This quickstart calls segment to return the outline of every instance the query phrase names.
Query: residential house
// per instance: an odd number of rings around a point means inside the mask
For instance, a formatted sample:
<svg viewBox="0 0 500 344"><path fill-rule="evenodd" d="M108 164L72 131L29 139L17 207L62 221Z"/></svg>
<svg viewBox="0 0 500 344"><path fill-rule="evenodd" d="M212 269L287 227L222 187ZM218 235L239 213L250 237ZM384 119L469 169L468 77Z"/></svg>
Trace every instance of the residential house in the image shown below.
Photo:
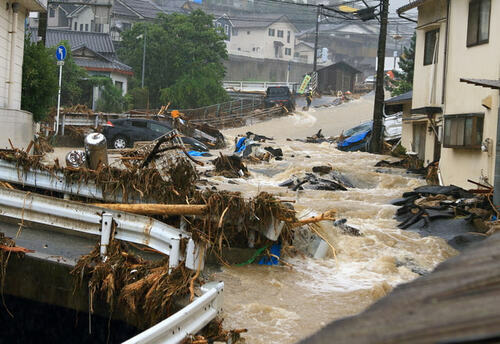
<svg viewBox="0 0 500 344"><path fill-rule="evenodd" d="M299 41L297 41L295 45L294 54L294 61L311 64L314 62L314 44L309 42Z"/></svg>
<svg viewBox="0 0 500 344"><path fill-rule="evenodd" d="M32 114L21 110L22 71L24 48L25 20L28 16L30 11L37 12L46 12L46 3L35 0L24 0L19 2L7 2L1 7L0 14L0 67L0 148L10 148L9 138L14 146L25 149L33 138L34 132Z"/></svg>
<svg viewBox="0 0 500 344"><path fill-rule="evenodd" d="M294 55L295 35L297 31L296 27L283 15L275 15L255 17L239 18L233 18L225 15L216 19L214 23L217 27L221 27L226 34L227 38L226 42L228 54L255 58L288 61L292 60Z"/></svg>
<svg viewBox="0 0 500 344"><path fill-rule="evenodd" d="M63 41L67 41L70 45L73 58L76 64L83 68L92 76L98 76L109 77L117 88L121 89L124 96L127 92L128 88L128 78L133 75L132 68L117 59L115 48L110 35L105 33L74 31L66 29L60 29L48 28L46 32L46 47L52 47L57 46ZM97 101L100 95L98 87L94 87L92 94L92 108L95 109ZM32 28L32 40L37 40L37 31Z"/></svg>
<svg viewBox="0 0 500 344"><path fill-rule="evenodd" d="M441 181L445 184L452 184L468 188L472 186L466 179L478 181L484 183L497 184L495 189L500 191L500 178L495 178L500 172L496 155L500 152L497 146L499 130L500 48L500 0L418 0L398 9L398 13L402 14L411 9L418 8L418 20L411 119L414 127L421 126L420 130L413 130L411 139L405 142L425 141L424 163L439 159ZM495 204L500 204L500 194L495 194Z"/></svg>
<svg viewBox="0 0 500 344"><path fill-rule="evenodd" d="M73 31L106 33L110 33L113 41L121 41L120 33L130 28L135 22L144 21L152 21L157 18L159 13L167 13L160 6L149 0L114 0L110 6L81 5L65 4L52 4L49 9L48 20L48 27L55 28L65 29Z"/></svg>

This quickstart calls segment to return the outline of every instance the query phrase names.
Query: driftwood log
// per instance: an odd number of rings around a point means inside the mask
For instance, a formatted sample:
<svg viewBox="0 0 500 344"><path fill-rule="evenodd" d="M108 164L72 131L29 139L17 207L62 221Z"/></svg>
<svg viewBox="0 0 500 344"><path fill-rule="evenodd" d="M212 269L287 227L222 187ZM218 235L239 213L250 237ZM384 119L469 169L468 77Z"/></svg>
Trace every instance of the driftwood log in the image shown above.
<svg viewBox="0 0 500 344"><path fill-rule="evenodd" d="M205 213L207 206L205 205L174 204L137 204L105 203L95 203L91 205L109 209L129 212L137 214L146 215L202 215Z"/></svg>

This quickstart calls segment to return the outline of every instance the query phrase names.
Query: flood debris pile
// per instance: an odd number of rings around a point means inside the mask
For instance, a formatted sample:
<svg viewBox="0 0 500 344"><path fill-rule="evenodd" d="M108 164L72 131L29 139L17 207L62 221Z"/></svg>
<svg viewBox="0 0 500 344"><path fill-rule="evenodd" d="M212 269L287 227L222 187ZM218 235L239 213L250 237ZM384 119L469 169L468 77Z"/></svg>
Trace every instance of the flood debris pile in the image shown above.
<svg viewBox="0 0 500 344"><path fill-rule="evenodd" d="M263 144L269 141L273 140L273 138L268 137L250 132L247 132L244 137L239 137L235 139L235 147L233 155L240 157L245 160L249 162L256 162L256 163L265 161L267 162L272 159L279 160L283 160L283 152L281 148L275 148L271 146L264 146Z"/></svg>
<svg viewBox="0 0 500 344"><path fill-rule="evenodd" d="M223 176L227 178L232 178L249 177L250 175L247 168L242 161L242 158L235 155L224 155L221 153L219 157L212 161L212 162L215 167L214 174L217 175Z"/></svg>
<svg viewBox="0 0 500 344"><path fill-rule="evenodd" d="M313 190L336 191L338 190L345 191L349 188L353 188L354 186L350 180L337 171L333 171L330 166L316 166L311 170L314 172L307 172L302 176L295 176L279 184L279 186L286 187L293 191L302 190Z"/></svg>
<svg viewBox="0 0 500 344"><path fill-rule="evenodd" d="M293 235L292 231L293 225L297 220L295 211L289 203L283 202L270 194L263 192L252 198L246 200L240 193L223 191L217 192L207 190L199 194L200 202L207 204L206 216L190 219L189 230L196 241L208 243L212 250L216 250L217 255L222 254L223 247L258 248L268 245L273 241L280 241L284 244L290 243Z"/></svg>
<svg viewBox="0 0 500 344"><path fill-rule="evenodd" d="M205 344L221 342L235 344L240 342L245 343L244 341L240 341L240 334L247 332L247 329L241 329L225 330L222 324L224 319L216 319L207 325L201 332L196 335L192 335L184 340L181 344Z"/></svg>
<svg viewBox="0 0 500 344"><path fill-rule="evenodd" d="M183 266L176 267L169 272L168 258L155 262L143 259L127 250L123 243L117 240L113 240L108 247L108 252L105 260L100 254L99 244L87 255L82 256L71 273L75 276L75 286L81 288L84 282L88 283L90 298L90 313L94 313L94 300L103 300L110 308L110 312L126 309L125 315L132 318L143 328L148 328L174 313L178 310L175 303L179 298L188 296L190 292L190 283L194 273Z"/></svg>
<svg viewBox="0 0 500 344"><path fill-rule="evenodd" d="M402 229L414 230L423 236L433 235L444 238L453 248L462 249L472 242L484 239L487 235L491 234L496 222L492 221L497 216L490 199L491 194L469 192L456 186L442 186L429 185L419 187L410 192L404 193L402 198L393 200L392 204L400 206L396 213L396 219L401 223L397 226Z"/></svg>
<svg viewBox="0 0 500 344"><path fill-rule="evenodd" d="M192 197L194 190L193 182L199 177L192 165L186 159L178 159L175 164L169 164L164 168L158 169L156 165L140 167L146 157L124 162L125 168L121 168L102 164L95 170L85 167L62 167L56 158L51 166L43 163L43 155L30 155L23 150L15 149L6 151L0 151L0 159L15 163L20 172L31 170L47 171L55 176L57 172L63 175L68 183L93 184L100 188L107 198L125 203L129 203L149 201L163 203L185 202L186 197Z"/></svg>

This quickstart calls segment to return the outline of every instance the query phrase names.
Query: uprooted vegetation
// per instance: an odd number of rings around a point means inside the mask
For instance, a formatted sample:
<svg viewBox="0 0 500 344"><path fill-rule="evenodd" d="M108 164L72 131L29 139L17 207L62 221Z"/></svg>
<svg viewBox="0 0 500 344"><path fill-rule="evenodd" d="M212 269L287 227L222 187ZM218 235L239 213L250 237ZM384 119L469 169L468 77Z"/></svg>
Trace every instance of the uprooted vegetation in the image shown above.
<svg viewBox="0 0 500 344"><path fill-rule="evenodd" d="M113 239L108 248L107 258L103 261L98 244L88 255L81 257L72 272L76 280L75 287L82 287L84 280L88 280L88 287L91 301L89 305L90 313L94 312L93 300L101 299L107 303L111 313L122 306L127 310L126 315L137 320L138 325L144 328L148 328L174 313L178 310L174 303L179 298L189 295L191 278L197 279L193 272L181 265L169 271L168 257L156 262L143 259L127 250L122 242Z"/></svg>

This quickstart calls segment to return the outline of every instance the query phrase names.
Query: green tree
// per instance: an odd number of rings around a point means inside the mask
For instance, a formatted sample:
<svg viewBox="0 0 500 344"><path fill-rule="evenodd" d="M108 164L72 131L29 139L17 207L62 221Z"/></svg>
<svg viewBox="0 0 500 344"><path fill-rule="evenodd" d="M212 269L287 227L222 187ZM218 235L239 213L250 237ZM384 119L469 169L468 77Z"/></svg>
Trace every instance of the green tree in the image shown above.
<svg viewBox="0 0 500 344"><path fill-rule="evenodd" d="M415 51L416 35L415 32L411 39L409 47L403 47L403 54L400 56L399 65L402 70L402 72L395 71L395 80L393 80L391 85L387 88L391 91L391 96L396 96L407 92L412 90L413 84L413 79L415 56Z"/></svg>
<svg viewBox="0 0 500 344"><path fill-rule="evenodd" d="M28 34L24 41L24 55L22 77L21 109L32 112L34 121L39 122L45 118L50 107L54 106L58 90L58 73L54 58L50 50L44 47L43 43L32 43Z"/></svg>
<svg viewBox="0 0 500 344"><path fill-rule="evenodd" d="M75 62L72 56L71 48L68 41L63 41L59 44L65 45L67 53L62 70L61 102L62 105L70 106L81 103L82 97L82 93L81 81L88 77L86 70L78 66ZM56 47L52 47L51 50L55 62L55 53Z"/></svg>
<svg viewBox="0 0 500 344"><path fill-rule="evenodd" d="M126 104L125 98L122 94L122 90L113 85L111 78L107 77L97 77L95 76L90 78L90 83L92 87L98 86L100 91L100 96L97 102L96 109L97 111L106 112L111 112L118 113L123 111Z"/></svg>
<svg viewBox="0 0 500 344"><path fill-rule="evenodd" d="M149 101L151 107L158 107L166 102L171 102L171 107L193 107L213 104L227 99L221 83L225 72L223 64L223 60L228 58L224 41L225 35L213 26L213 17L197 9L188 15L175 13L167 15L161 13L155 23L138 23L122 35L123 39L119 51L119 56L124 62L133 67L137 85L142 75L143 40L146 36L146 55L145 86L149 91ZM217 89L207 89L208 85ZM182 93L182 87L188 87Z"/></svg>

